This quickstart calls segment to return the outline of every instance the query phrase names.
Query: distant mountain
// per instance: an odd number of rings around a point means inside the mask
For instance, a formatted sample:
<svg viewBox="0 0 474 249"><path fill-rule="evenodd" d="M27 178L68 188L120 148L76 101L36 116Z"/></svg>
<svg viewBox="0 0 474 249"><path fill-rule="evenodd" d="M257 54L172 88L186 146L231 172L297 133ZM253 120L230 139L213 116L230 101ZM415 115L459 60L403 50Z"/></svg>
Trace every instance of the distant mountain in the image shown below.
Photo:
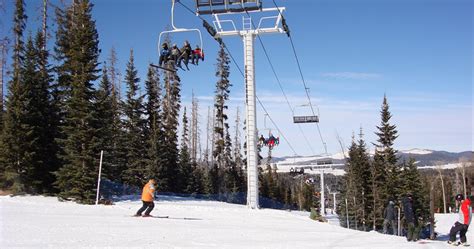
<svg viewBox="0 0 474 249"><path fill-rule="evenodd" d="M411 157L417 161L417 166L429 166L433 165L442 164L458 163L462 158L469 159L473 157L473 152L471 151L459 152L459 153L443 151L416 150L411 150L409 151L400 151L398 154L402 160L407 160ZM429 151L430 153L425 153Z"/></svg>
<svg viewBox="0 0 474 249"><path fill-rule="evenodd" d="M412 149L410 150L403 150L398 152L398 155L401 161L405 160L408 161L410 157L416 160L418 166L431 166L441 164L449 164L458 163L461 158L465 158L469 159L473 157L473 151L457 152L437 151L433 150L421 149ZM344 163L345 161L344 157L342 153L336 153L338 154L328 155L304 156L274 157L272 161L274 163L291 164L295 165L308 164L319 162L323 160L330 159L335 163Z"/></svg>

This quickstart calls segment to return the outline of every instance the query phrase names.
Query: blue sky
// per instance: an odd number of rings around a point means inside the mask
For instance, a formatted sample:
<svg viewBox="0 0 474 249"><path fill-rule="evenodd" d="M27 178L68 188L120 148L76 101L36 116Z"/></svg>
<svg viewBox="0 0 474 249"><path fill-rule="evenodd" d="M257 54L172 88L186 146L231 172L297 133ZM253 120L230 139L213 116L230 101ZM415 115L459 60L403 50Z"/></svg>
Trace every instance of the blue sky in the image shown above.
<svg viewBox="0 0 474 249"><path fill-rule="evenodd" d="M473 60L473 2L468 0L293 0L276 0L277 4L287 8L284 14L287 20L312 100L320 112L320 129L329 153L340 152L337 133L347 147L350 143L352 132L358 133L362 126L369 148L373 149L375 127L380 123L380 108L384 94L387 95L393 117L391 121L397 126L400 135L394 144L397 149L421 148L452 151L473 150L473 91L472 82ZM170 0L100 0L94 1L93 15L96 21L102 51L101 60L105 61L112 46L117 50L122 73L127 62L130 48L134 49L136 63L143 82L148 62L156 62L158 34L170 23ZM257 95L283 134L286 138L273 152L274 156L319 154L325 152L315 124L300 125L302 131L293 123L290 109L286 103L258 40L255 41L255 52ZM181 7L177 5L175 25L179 27L200 28L203 33L206 60L197 67L191 66L190 72L181 72L183 105L189 107L192 91L198 97L201 108L200 117L202 143L205 147L207 107L212 105L216 79L214 75L218 45L202 28L200 20ZM297 106L308 103L289 40L284 34L261 36L292 107L298 115L310 115L310 108ZM235 65L231 63L231 99L229 103L230 125L233 130L236 107L243 113L245 97L243 80ZM241 68L243 68L243 46L240 37L231 37L224 40ZM28 28L34 31L40 22L39 16L41 1L26 1L29 15ZM5 13L1 19L1 36L10 32L12 5L8 0ZM198 43L197 34L178 34L172 38L180 45L187 39L194 45ZM258 107L258 126L261 130L269 128L275 131L276 127L264 118L263 111ZM194 0L181 0L186 6L194 7ZM273 7L272 0L263 0L264 7ZM211 16L204 16L208 21L212 21Z"/></svg>

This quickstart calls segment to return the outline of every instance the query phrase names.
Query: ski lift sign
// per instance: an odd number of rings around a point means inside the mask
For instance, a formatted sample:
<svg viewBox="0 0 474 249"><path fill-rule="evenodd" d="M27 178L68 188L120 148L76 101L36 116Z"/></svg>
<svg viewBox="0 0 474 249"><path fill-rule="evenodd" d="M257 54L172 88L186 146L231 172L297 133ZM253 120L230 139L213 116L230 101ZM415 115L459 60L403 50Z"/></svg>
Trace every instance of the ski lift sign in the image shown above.
<svg viewBox="0 0 474 249"><path fill-rule="evenodd" d="M319 121L319 120L318 116L294 116L293 119L294 123L318 123Z"/></svg>

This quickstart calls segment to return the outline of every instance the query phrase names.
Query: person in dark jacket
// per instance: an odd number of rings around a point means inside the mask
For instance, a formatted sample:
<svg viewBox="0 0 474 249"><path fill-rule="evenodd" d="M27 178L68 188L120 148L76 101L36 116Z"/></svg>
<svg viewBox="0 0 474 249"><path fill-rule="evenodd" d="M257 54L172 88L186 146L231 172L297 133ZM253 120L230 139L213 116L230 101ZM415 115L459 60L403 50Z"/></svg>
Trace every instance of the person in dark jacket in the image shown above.
<svg viewBox="0 0 474 249"><path fill-rule="evenodd" d="M394 204L394 203L391 199L384 211L383 234L388 234L388 229L389 225L391 226L392 230L392 234L395 235L397 234L396 215Z"/></svg>
<svg viewBox="0 0 474 249"><path fill-rule="evenodd" d="M417 219L415 213L415 209L413 205L414 201L411 192L404 197L403 201L403 208L405 221L407 224L407 240L410 241L417 241L419 238L419 229L417 225Z"/></svg>
<svg viewBox="0 0 474 249"><path fill-rule="evenodd" d="M177 65L178 59L181 53L181 52L177 46L178 45L174 44L173 45L170 52L170 59L173 60L176 65Z"/></svg>
<svg viewBox="0 0 474 249"><path fill-rule="evenodd" d="M164 65L162 64L167 62L170 55L170 51L169 50L168 45L167 43L163 43L161 53L159 59L159 66L163 66Z"/></svg>
<svg viewBox="0 0 474 249"><path fill-rule="evenodd" d="M185 60L184 61L184 63L187 69L188 70L189 70L188 63L193 51L188 41L185 41L184 45L181 50L181 54L178 60L178 67L182 68L181 67L181 61Z"/></svg>

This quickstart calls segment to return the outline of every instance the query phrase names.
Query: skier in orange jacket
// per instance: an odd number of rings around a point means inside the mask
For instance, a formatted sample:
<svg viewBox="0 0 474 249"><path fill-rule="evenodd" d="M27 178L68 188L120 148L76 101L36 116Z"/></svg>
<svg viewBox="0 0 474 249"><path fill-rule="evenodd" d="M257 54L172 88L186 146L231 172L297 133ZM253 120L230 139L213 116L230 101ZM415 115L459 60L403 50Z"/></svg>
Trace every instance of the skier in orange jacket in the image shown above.
<svg viewBox="0 0 474 249"><path fill-rule="evenodd" d="M142 195L141 199L143 203L143 205L137 212L135 216L141 216L143 211L146 213L142 216L144 217L151 217L150 212L153 210L154 206L154 199L155 185L156 183L154 179L150 179L147 184L143 187Z"/></svg>

